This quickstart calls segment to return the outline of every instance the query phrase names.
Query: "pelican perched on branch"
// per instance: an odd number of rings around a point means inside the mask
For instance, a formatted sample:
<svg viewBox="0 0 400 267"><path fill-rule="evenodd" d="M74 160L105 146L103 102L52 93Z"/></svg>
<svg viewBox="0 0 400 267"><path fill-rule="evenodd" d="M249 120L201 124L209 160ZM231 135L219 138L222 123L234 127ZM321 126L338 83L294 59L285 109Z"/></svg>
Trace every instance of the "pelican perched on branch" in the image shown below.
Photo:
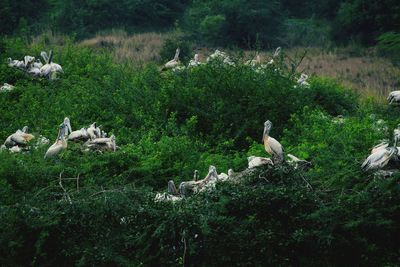
<svg viewBox="0 0 400 267"><path fill-rule="evenodd" d="M53 53L51 50L48 57L46 52L42 52L41 54L43 59L45 60L46 64L41 67L40 70L42 76L52 79L55 79L58 72L59 73L63 73L63 69L62 68L59 64L55 63L52 62L53 57Z"/></svg>
<svg viewBox="0 0 400 267"><path fill-rule="evenodd" d="M397 147L386 147L388 148L383 148L378 150L374 153L369 156L363 163L361 167L364 171L379 169L385 167L389 162L392 158L398 154L398 150Z"/></svg>
<svg viewBox="0 0 400 267"><path fill-rule="evenodd" d="M32 140L35 137L31 134L27 133L28 129L27 125L26 127L25 125L22 130L18 130L13 134L9 136L6 140L4 144L7 148L11 148L15 146L20 146L18 147L25 146L26 146L28 142Z"/></svg>
<svg viewBox="0 0 400 267"><path fill-rule="evenodd" d="M398 90L399 91L394 91L390 92L390 93L387 99L389 102L389 104L398 103L400 102L400 91Z"/></svg>
<svg viewBox="0 0 400 267"><path fill-rule="evenodd" d="M11 91L16 88L14 86L7 83L4 83L3 86L0 87L0 92L4 92Z"/></svg>
<svg viewBox="0 0 400 267"><path fill-rule="evenodd" d="M176 67L180 64L179 58L180 50L181 49L177 48L176 51L174 58L166 63L165 64L163 69L172 69Z"/></svg>
<svg viewBox="0 0 400 267"><path fill-rule="evenodd" d="M195 54L193 59L190 60L188 65L189 69L190 67L194 67L198 66L202 64L199 60L199 55L197 54Z"/></svg>
<svg viewBox="0 0 400 267"><path fill-rule="evenodd" d="M81 130L77 130L70 133L68 137L68 140L75 141L85 141L89 139L90 138L88 133L86 129L84 128L79 129Z"/></svg>
<svg viewBox="0 0 400 267"><path fill-rule="evenodd" d="M98 127L96 122L95 122L91 124L87 130L87 132L91 140L93 140L97 138L100 138L102 135L100 128L101 127Z"/></svg>
<svg viewBox="0 0 400 267"><path fill-rule="evenodd" d="M25 64L24 61L17 60L13 60L10 58L8 58L8 66L10 67L14 67L22 69L25 68Z"/></svg>
<svg viewBox="0 0 400 267"><path fill-rule="evenodd" d="M89 140L85 145L90 149L92 150L107 151L113 151L115 152L117 148L116 143L116 139L114 135L110 135L112 136L109 138L97 138L93 140Z"/></svg>
<svg viewBox="0 0 400 267"><path fill-rule="evenodd" d="M282 145L275 139L274 138L269 136L269 133L272 127L272 122L268 120L264 123L263 141L266 152L272 156L272 160L274 164L278 164L282 162L284 158L283 149Z"/></svg>
<svg viewBox="0 0 400 267"><path fill-rule="evenodd" d="M59 127L57 138L55 142L47 151L44 157L45 159L47 158L54 157L67 148L67 141L66 137L68 134L68 132L72 132L69 118L66 117L63 122Z"/></svg>

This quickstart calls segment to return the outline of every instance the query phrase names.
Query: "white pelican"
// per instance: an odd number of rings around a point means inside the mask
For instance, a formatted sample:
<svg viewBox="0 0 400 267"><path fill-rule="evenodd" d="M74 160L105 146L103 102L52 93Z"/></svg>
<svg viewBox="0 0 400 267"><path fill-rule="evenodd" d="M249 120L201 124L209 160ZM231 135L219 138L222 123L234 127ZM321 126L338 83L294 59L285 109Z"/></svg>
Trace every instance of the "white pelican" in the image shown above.
<svg viewBox="0 0 400 267"><path fill-rule="evenodd" d="M191 193L197 193L202 191L206 189L206 187L210 188L211 187L213 188L215 185L215 183L218 179L218 175L215 167L211 165L209 168L209 171L207 175L204 179L195 181L188 181L182 182L179 186L179 190L180 194L184 197L186 197Z"/></svg>
<svg viewBox="0 0 400 267"><path fill-rule="evenodd" d="M41 74L40 68L34 67L33 66L27 70L28 74L30 74L30 75L38 77L42 75Z"/></svg>
<svg viewBox="0 0 400 267"><path fill-rule="evenodd" d="M199 56L200 55L196 54L194 55L194 59L191 59L188 65L189 69L191 67L195 67L200 65L202 64L199 60Z"/></svg>
<svg viewBox="0 0 400 267"><path fill-rule="evenodd" d="M264 165L274 165L273 161L271 159L267 158L253 156L249 156L251 157L248 157L248 168L250 169L258 167Z"/></svg>
<svg viewBox="0 0 400 267"><path fill-rule="evenodd" d="M179 59L180 49L178 48L177 47L176 52L174 58L166 63L165 62L164 69L172 69L178 66L180 62L179 63Z"/></svg>
<svg viewBox="0 0 400 267"><path fill-rule="evenodd" d="M100 138L101 136L101 131L99 127L98 127L96 122L92 123L89 127L88 129L87 127L87 132L91 140L93 140L97 138Z"/></svg>
<svg viewBox="0 0 400 267"><path fill-rule="evenodd" d="M371 151L371 154L373 154L379 150L388 148L389 147L389 143L385 141L384 141L379 144L373 147Z"/></svg>
<svg viewBox="0 0 400 267"><path fill-rule="evenodd" d="M45 159L48 158L56 156L58 154L67 148L67 142L66 135L68 135L68 132L72 132L69 118L65 118L63 123L59 126L59 129L57 138L55 142L47 151L44 157Z"/></svg>
<svg viewBox="0 0 400 267"><path fill-rule="evenodd" d="M221 62L226 65L235 66L235 64L229 57L225 52L222 52L218 50L214 50L216 51L207 58L207 62L210 63L215 61L217 62Z"/></svg>
<svg viewBox="0 0 400 267"><path fill-rule="evenodd" d="M76 141L80 140L85 141L89 139L89 135L86 129L84 128L80 128L82 129L71 132L68 136L68 140L75 141Z"/></svg>
<svg viewBox="0 0 400 267"><path fill-rule="evenodd" d="M3 86L0 87L0 92L12 91L12 90L16 88L14 86L7 83L4 83Z"/></svg>
<svg viewBox="0 0 400 267"><path fill-rule="evenodd" d="M46 64L41 67L40 70L42 76L52 79L55 79L58 72L59 74L59 72L63 73L62 67L58 64L52 62L53 54L53 53L51 50L50 53L49 57L47 57L47 53L43 52L42 53L42 57L45 59L47 59Z"/></svg>
<svg viewBox="0 0 400 267"><path fill-rule="evenodd" d="M40 60L41 59L37 59L34 63L33 61L32 67L40 69L43 65Z"/></svg>
<svg viewBox="0 0 400 267"><path fill-rule="evenodd" d="M269 133L272 127L272 122L268 120L264 123L264 126L263 141L266 152L272 156L272 160L274 164L280 163L282 162L284 158L283 149L282 145L275 139L274 138L269 136Z"/></svg>
<svg viewBox="0 0 400 267"><path fill-rule="evenodd" d="M28 55L24 57L24 67L27 69L31 67L35 60L35 57L29 56Z"/></svg>
<svg viewBox="0 0 400 267"><path fill-rule="evenodd" d="M116 139L114 135L113 136L112 134L110 138L97 138L93 140L89 140L86 144L86 146L90 149L94 150L107 151L116 151Z"/></svg>
<svg viewBox="0 0 400 267"><path fill-rule="evenodd" d="M394 91L390 92L390 93L387 99L389 102L389 104L391 104L395 102L395 103L399 103L400 101L400 91Z"/></svg>
<svg viewBox="0 0 400 267"><path fill-rule="evenodd" d="M28 134L27 132L28 128L26 125L22 130L18 130L13 134L9 136L6 140L4 144L6 147L10 148L14 146L25 146L28 144L26 143L30 141L35 137L31 134Z"/></svg>
<svg viewBox="0 0 400 267"><path fill-rule="evenodd" d="M377 150L377 151L369 156L363 163L361 167L364 171L379 169L385 167L392 158L398 154L398 150L397 147L388 147L386 148Z"/></svg>
<svg viewBox="0 0 400 267"><path fill-rule="evenodd" d="M309 87L310 85L307 81L307 79L310 77L306 74L302 73L300 77L297 81L297 82L300 86Z"/></svg>
<svg viewBox="0 0 400 267"><path fill-rule="evenodd" d="M294 169L305 169L303 170L310 168L312 164L308 161L300 159L297 157L291 154L288 154L289 159L288 162L288 163L294 167Z"/></svg>
<svg viewBox="0 0 400 267"><path fill-rule="evenodd" d="M8 66L12 67L16 67L22 69L26 66L25 65L24 61L17 60L13 60L10 58L8 58Z"/></svg>

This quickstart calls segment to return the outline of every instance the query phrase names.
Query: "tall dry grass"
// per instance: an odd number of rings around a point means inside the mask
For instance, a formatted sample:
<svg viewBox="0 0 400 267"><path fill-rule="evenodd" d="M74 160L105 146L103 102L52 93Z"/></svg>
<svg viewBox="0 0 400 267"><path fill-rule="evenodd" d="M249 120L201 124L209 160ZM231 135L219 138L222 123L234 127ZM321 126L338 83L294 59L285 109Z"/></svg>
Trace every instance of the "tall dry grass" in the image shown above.
<svg viewBox="0 0 400 267"><path fill-rule="evenodd" d="M299 67L299 71L312 75L332 77L347 86L352 88L364 96L374 96L380 99L384 99L388 94L391 91L400 89L400 68L396 67L387 59L378 56L373 50L369 50L353 46L345 48L330 50L328 51L321 48L294 48L284 50L288 55L293 58L307 50L306 56ZM93 38L82 41L77 45L88 47L95 49L106 49L111 53L117 63L128 63L133 66L141 66L146 63L151 62L161 64L160 52L164 42L169 38L176 37L181 33L177 32L157 33L153 32L130 35L123 31L119 30L111 30L113 31L98 34ZM48 32L32 39L32 43L41 44L52 44L63 45L69 40L67 36L58 35ZM214 48L200 47L195 47L194 53L199 53L201 61L205 61L207 56L215 50ZM230 54L236 56L242 56L247 59L251 59L257 53L254 51L226 51ZM264 51L260 53L263 62L270 61L273 51Z"/></svg>
<svg viewBox="0 0 400 267"><path fill-rule="evenodd" d="M96 37L82 41L79 45L96 49L108 49L116 61L122 63L129 63L138 66L148 62L160 62L160 51L165 40L173 36L176 33L156 33L152 32L148 33L141 33L128 36L126 32L122 31L114 31L104 34L98 34Z"/></svg>

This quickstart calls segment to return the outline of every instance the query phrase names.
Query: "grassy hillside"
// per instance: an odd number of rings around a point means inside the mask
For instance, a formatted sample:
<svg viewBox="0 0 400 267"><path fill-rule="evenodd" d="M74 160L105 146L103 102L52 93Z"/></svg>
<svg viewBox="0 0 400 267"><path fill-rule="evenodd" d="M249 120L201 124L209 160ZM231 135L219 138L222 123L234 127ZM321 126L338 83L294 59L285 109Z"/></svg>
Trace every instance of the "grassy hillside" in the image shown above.
<svg viewBox="0 0 400 267"><path fill-rule="evenodd" d="M241 57L236 57L236 68L220 64L208 64L178 72L161 72L155 63L132 67L131 63L117 63L108 50L96 50L67 41L49 46L44 38L29 45L18 39L3 39L1 43L0 66L0 81L16 85L15 91L0 93L0 141L26 124L37 137L40 133L53 141L56 137L59 125L66 116L70 117L73 131L97 121L105 131L115 134L120 149L113 153L83 153L80 145L69 142L67 150L57 159L43 160L47 145L21 154L0 152L0 264L6 266L93 266L222 266L296 265L307 266L381 265L394 267L398 262L399 235L400 191L398 174L385 178L361 172L360 165L372 146L384 138L391 138L393 128L399 123L398 108L359 98L354 92L327 78L312 77L309 88L298 86L296 82L299 73L293 71L284 54L275 64L260 72L241 63ZM155 192L163 191L168 180L183 181L190 180L196 168L204 178L209 165L216 165L218 172L227 172L229 167L239 172L247 167L247 155L267 156L260 142L263 124L268 119L273 122L272 136L281 141L287 153L292 153L313 163L313 168L306 173L287 165L261 168L238 183L218 183L216 190L200 194L178 203L154 203ZM20 58L27 54L38 56L41 50L54 50L54 61L62 65L65 73L56 81L34 78L18 70L9 68L5 62L7 57ZM344 122L338 122L337 115L344 115Z"/></svg>

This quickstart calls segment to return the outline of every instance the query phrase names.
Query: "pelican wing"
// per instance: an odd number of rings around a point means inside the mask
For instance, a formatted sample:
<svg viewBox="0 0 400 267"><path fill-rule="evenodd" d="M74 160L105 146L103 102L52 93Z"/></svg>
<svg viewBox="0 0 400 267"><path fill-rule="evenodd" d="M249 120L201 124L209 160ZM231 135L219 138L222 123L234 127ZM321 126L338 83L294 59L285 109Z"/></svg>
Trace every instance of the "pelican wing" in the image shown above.
<svg viewBox="0 0 400 267"><path fill-rule="evenodd" d="M61 152L64 148L62 144L60 143L62 142L57 142L55 143L51 146L50 147L47 151L44 158L49 158L55 156Z"/></svg>

